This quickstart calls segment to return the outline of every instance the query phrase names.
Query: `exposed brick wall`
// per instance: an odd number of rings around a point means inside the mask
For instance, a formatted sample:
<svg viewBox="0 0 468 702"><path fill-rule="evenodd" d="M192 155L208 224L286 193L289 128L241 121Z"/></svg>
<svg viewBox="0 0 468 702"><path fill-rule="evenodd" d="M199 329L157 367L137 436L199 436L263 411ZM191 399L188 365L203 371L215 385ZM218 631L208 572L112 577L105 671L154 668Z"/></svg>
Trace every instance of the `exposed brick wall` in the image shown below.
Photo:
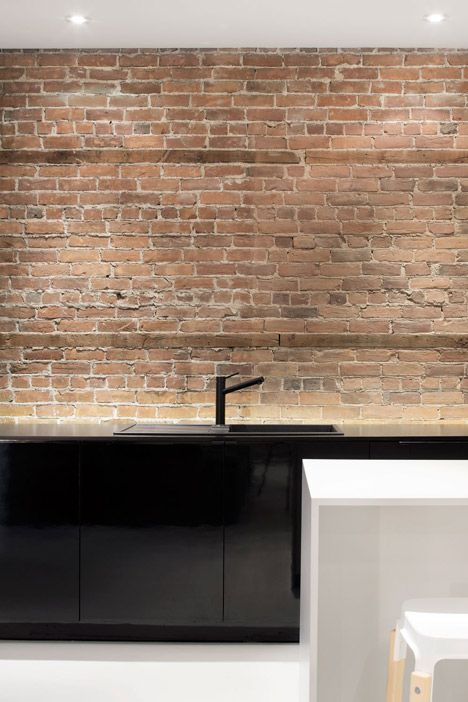
<svg viewBox="0 0 468 702"><path fill-rule="evenodd" d="M460 52L400 51L199 51L194 51L0 52L1 109L0 196L1 311L0 316L0 416L4 418L123 418L212 419L215 372L238 370L245 376L263 373L267 379L262 389L229 397L229 418L272 420L468 419L465 375L468 359L468 53Z"/></svg>

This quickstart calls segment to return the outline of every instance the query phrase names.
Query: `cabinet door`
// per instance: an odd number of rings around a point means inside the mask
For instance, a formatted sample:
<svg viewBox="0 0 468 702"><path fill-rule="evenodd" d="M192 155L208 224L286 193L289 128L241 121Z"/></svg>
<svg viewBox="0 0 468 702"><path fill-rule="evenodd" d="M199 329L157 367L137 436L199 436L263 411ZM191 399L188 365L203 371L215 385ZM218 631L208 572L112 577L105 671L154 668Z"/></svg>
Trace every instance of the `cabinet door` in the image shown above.
<svg viewBox="0 0 468 702"><path fill-rule="evenodd" d="M446 460L463 459L468 459L468 441L464 440L454 440L450 441L407 439L408 440L392 441L372 442L371 453L371 458L377 458L418 459Z"/></svg>
<svg viewBox="0 0 468 702"><path fill-rule="evenodd" d="M78 620L79 557L78 500L78 446L61 444L28 442L24 443L7 442L0 444L0 622L72 622Z"/></svg>
<svg viewBox="0 0 468 702"><path fill-rule="evenodd" d="M222 446L114 443L87 444L82 460L81 481L82 530L81 534L81 621L87 621L185 625L218 623L222 621L223 546L222 533Z"/></svg>
<svg viewBox="0 0 468 702"><path fill-rule="evenodd" d="M279 440L278 442L226 445L224 492L225 518L225 591L224 614L225 624L254 627L299 627L299 578L294 569L294 533L300 505L296 492L298 472L293 444Z"/></svg>

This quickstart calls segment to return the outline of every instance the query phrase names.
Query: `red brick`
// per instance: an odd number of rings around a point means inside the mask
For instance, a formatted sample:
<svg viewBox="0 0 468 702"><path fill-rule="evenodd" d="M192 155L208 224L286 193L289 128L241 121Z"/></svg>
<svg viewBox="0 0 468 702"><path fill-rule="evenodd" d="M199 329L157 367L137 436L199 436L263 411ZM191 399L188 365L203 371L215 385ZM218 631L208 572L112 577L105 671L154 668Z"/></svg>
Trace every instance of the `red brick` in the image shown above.
<svg viewBox="0 0 468 702"><path fill-rule="evenodd" d="M215 364L243 363L246 376L260 372L255 363L268 364L269 388L239 396L239 416L276 417L278 392L299 420L315 417L443 419L457 403L457 419L468 417L458 385L465 356L439 362L440 350L355 350L346 334L434 334L465 334L468 198L467 173L462 150L468 148L466 51L343 50L146 51L5 52L0 55L3 120L0 217L3 305L1 331L47 335L85 334L85 349L64 342L62 348L4 348L1 358L12 363L12 389L0 397L0 415L26 417L157 417L153 402L165 402L165 417L207 418L213 392L207 392L204 377L215 374ZM344 349L288 348L279 345L281 334L342 334ZM152 335L204 334L206 348L145 348ZM257 337L241 350L215 347L220 334ZM140 348L119 348L128 333L146 335ZM112 334L111 347L103 347L91 336ZM178 406L185 389L193 393L193 406ZM257 347L265 333L274 340L272 348ZM46 163L33 154L46 149ZM296 377L305 379L300 388L291 386ZM119 161L119 148L130 152Z"/></svg>

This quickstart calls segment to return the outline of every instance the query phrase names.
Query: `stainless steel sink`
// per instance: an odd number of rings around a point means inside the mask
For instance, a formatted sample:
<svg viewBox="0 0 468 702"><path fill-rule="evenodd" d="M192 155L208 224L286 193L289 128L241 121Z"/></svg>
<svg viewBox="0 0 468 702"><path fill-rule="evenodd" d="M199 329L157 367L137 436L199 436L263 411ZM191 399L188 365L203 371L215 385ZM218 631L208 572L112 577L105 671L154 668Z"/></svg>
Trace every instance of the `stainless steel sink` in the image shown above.
<svg viewBox="0 0 468 702"><path fill-rule="evenodd" d="M199 435L208 434L215 435L238 434L289 435L339 436L344 434L333 425L327 424L322 425L278 424L238 424L224 425L192 424L173 424L135 423L123 429L114 432L115 435Z"/></svg>

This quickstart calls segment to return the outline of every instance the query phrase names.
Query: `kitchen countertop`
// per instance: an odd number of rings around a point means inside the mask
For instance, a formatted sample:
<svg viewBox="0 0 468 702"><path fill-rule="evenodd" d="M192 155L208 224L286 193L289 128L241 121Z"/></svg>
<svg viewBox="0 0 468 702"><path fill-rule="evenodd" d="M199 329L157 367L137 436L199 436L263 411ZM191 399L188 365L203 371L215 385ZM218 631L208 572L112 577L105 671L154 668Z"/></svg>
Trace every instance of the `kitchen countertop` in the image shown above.
<svg viewBox="0 0 468 702"><path fill-rule="evenodd" d="M206 440L207 437L214 440L238 440L264 437L269 439L273 436L285 438L285 434L251 434L246 432L241 435L225 434L218 437L210 433L194 435L188 434L169 435L164 434L152 435L123 435L115 436L114 432L129 426L133 420L126 421L106 421L93 423L55 422L48 423L36 422L0 423L0 441L15 440L41 441L46 440L75 440L156 441L171 439L175 441L186 440L189 436L192 441ZM315 436L311 435L307 436L299 434L290 435L295 441L300 440L335 441L349 439L402 439L406 438L437 439L461 439L468 440L468 424L426 423L400 424L334 424L344 435L331 434Z"/></svg>

